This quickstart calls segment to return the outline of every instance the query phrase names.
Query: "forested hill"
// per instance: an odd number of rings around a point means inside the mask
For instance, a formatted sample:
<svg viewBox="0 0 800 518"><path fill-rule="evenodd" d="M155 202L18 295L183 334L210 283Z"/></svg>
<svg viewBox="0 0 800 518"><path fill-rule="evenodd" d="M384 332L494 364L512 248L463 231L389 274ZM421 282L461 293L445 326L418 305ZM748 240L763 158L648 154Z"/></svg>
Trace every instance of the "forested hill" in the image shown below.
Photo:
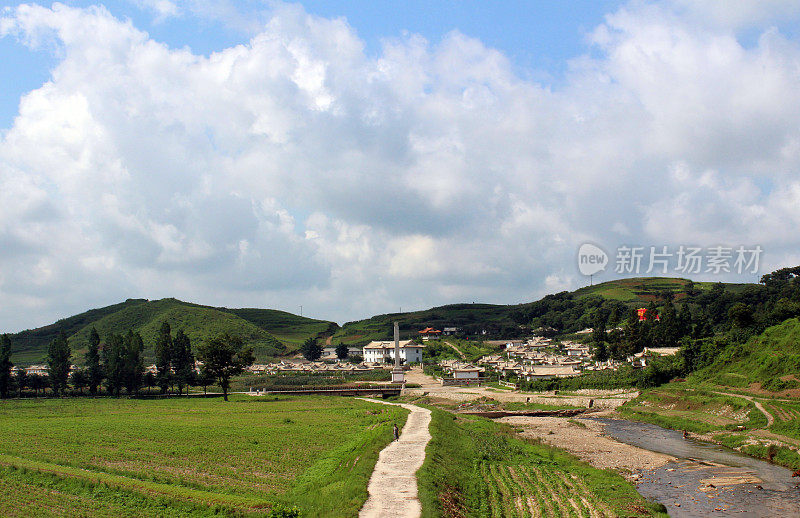
<svg viewBox="0 0 800 518"><path fill-rule="evenodd" d="M379 315L368 319L345 323L334 336L334 343L341 341L352 344L362 344L370 340L391 339L392 321L398 321L403 338L417 336L419 330L429 326L440 330L446 327L458 327L461 335L488 338L511 338L529 336L531 332L543 328L554 333L572 333L595 325L599 317L609 324L617 325L628 319L630 310L670 300L681 306L685 303L696 313L701 302L705 304L712 298L723 304L731 297L736 297L751 290L761 290L764 286L753 284L731 284L699 282L678 278L650 277L621 279L579 289L573 292L564 292L548 295L538 301L514 305L468 304L453 304L420 311Z"/></svg>
<svg viewBox="0 0 800 518"><path fill-rule="evenodd" d="M174 330L183 329L194 344L225 332L241 336L254 348L257 358L264 359L294 353L302 341L310 336L321 337L331 334L338 328L337 323L307 318L277 310L248 308L236 309L209 307L168 298L159 300L131 299L121 303L88 311L37 329L23 331L11 336L14 363L26 364L44 361L49 343L63 331L69 339L74 352L80 357L86 346L91 328L96 328L102 338L112 333L121 334L131 330L141 333L145 345L145 358L151 357L157 331L163 322L168 322Z"/></svg>

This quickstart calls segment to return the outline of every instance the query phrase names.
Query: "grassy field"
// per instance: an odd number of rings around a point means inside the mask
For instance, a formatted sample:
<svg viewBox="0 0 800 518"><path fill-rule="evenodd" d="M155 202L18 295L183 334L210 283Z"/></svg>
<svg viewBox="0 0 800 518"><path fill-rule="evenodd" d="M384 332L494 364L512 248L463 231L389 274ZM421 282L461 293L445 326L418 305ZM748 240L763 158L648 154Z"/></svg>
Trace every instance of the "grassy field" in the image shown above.
<svg viewBox="0 0 800 518"><path fill-rule="evenodd" d="M298 506L305 516L354 516L366 499L366 485L380 451L391 439L392 423L404 424L406 410L352 399L315 397L293 398L251 398L241 395L227 404L218 399L131 400L85 399L7 401L0 404L0 485L3 491L3 515L119 515L128 516L206 514L209 507L221 513L267 514L277 506ZM42 500L31 501L30 494L43 494Z"/></svg>
<svg viewBox="0 0 800 518"><path fill-rule="evenodd" d="M686 297L689 290L709 291L715 283L707 282L693 282L687 279L663 277L642 277L634 278L619 279L581 288L575 291L575 295L579 297L600 296L610 300L616 300L627 303L636 303L645 304L656 300L660 292L670 291L678 301ZM752 285L744 284L724 283L725 291L738 292Z"/></svg>
<svg viewBox="0 0 800 518"><path fill-rule="evenodd" d="M510 427L485 419L451 414L434 408L431 425L432 439L428 447L426 461L418 473L419 491L424 517L444 516L485 517L571 516L666 516L661 506L647 502L621 476L609 471L595 469L559 450L517 438Z"/></svg>

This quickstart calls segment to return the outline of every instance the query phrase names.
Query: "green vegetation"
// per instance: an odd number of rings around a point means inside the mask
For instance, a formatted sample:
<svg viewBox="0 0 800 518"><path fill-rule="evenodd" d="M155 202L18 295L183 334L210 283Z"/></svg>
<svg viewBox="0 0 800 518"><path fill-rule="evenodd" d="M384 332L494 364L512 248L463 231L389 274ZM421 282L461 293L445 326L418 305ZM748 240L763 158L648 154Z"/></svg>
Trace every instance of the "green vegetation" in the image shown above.
<svg viewBox="0 0 800 518"><path fill-rule="evenodd" d="M478 336L486 330L487 336L500 336L504 338L522 337L530 331L520 326L515 316L515 311L521 306L511 306L487 304L453 304L421 311L402 313L394 313L374 316L368 319L346 323L334 335L334 341L342 341L348 344L362 345L374 340L388 340L392 338L394 320L398 322L402 339L412 339L419 336L418 331L428 326L440 329L444 327L460 327L460 335Z"/></svg>
<svg viewBox="0 0 800 518"><path fill-rule="evenodd" d="M736 387L746 387L753 383L759 383L764 389L777 392L798 387L799 383L795 376L800 375L800 320L793 318L768 328L758 336L754 336L742 344L737 344L728 339L721 337L714 341L705 341L702 346L713 351L701 353L714 356L709 366L695 373L695 379Z"/></svg>
<svg viewBox="0 0 800 518"><path fill-rule="evenodd" d="M683 382L671 384L643 392L639 397L625 404L619 410L622 416L629 419L651 423L667 428L687 431L700 434L720 444L752 456L765 459L795 469L800 468L800 456L796 450L800 433L800 403L789 403L770 399L761 401L767 411L773 415L775 422L769 429L770 433L763 431L767 426L766 416L750 401L743 397L721 394L708 388L714 386Z"/></svg>
<svg viewBox="0 0 800 518"><path fill-rule="evenodd" d="M183 329L193 344L227 333L240 336L252 347L257 358L267 359L295 352L305 338L331 335L338 327L335 323L307 318L276 310L216 308L183 302L169 298L160 300L130 299L123 303L89 311L57 322L48 326L11 335L14 363L25 365L42 361L45 357L48 345L62 333L66 335L74 352L83 353L87 348L92 328L96 329L102 338L114 334L123 334L130 330L140 333L145 344L144 356L149 362L155 358L154 346L161 326L166 321L174 330Z"/></svg>
<svg viewBox="0 0 800 518"><path fill-rule="evenodd" d="M543 510L542 514L550 516L667 516L661 506L647 502L621 476L609 471L595 469L563 452L545 445L526 441L515 436L511 428L485 419L454 415L434 408L430 428L432 436L425 462L418 473L419 491L424 517L441 516L474 516L479 517L530 516L536 508Z"/></svg>
<svg viewBox="0 0 800 518"><path fill-rule="evenodd" d="M434 361L436 362L447 359L455 359L470 362L474 362L486 355L496 354L500 352L504 349L504 345L493 344L480 340L467 340L447 337L440 340L430 340L425 342L425 348L423 351L423 357L425 361ZM463 354L463 359L459 352L459 351Z"/></svg>
<svg viewBox="0 0 800 518"><path fill-rule="evenodd" d="M347 384L364 384L359 382L391 381L391 371L381 369L368 371L335 373L327 372L307 372L271 374L253 374L247 373L231 379L231 391L264 390L282 390L303 387L310 387L331 386Z"/></svg>
<svg viewBox="0 0 800 518"><path fill-rule="evenodd" d="M380 450L392 440L392 423L402 425L408 412L400 408L341 398L253 398L241 396L224 405L220 399L125 400L115 399L76 399L9 401L0 406L0 487L4 490L4 514L163 516L193 515L204 516L213 513L270 513L270 509L297 506L305 516L354 516L367 497L366 486ZM28 496L42 494L38 503Z"/></svg>
<svg viewBox="0 0 800 518"><path fill-rule="evenodd" d="M686 383L672 383L655 389L645 391L637 398L626 403L620 410L623 415L636 420L659 421L655 423L668 428L683 429L699 433L732 429L755 429L765 427L767 422L763 414L756 408L752 402L740 397L725 395L702 389Z"/></svg>

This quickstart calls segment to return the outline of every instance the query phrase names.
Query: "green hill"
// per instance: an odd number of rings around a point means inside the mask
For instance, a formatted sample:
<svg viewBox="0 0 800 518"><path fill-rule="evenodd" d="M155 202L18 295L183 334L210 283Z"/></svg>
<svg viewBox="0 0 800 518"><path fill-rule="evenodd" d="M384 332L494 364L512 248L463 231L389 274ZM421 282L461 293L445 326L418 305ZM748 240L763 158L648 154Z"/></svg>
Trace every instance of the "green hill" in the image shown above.
<svg viewBox="0 0 800 518"><path fill-rule="evenodd" d="M614 280L591 286L584 287L573 292L576 297L585 297L596 295L609 300L615 300L627 303L637 303L643 305L658 299L663 292L668 291L672 293L675 301L679 301L687 297L709 291L717 283L705 282L696 282L682 278L656 277L639 277ZM738 292L753 284L742 284L724 283L725 291Z"/></svg>
<svg viewBox="0 0 800 518"><path fill-rule="evenodd" d="M316 337L331 333L339 327L334 323L301 317L281 311L264 309L233 309L208 307L168 298L152 301L141 299L131 299L123 303L88 311L35 330L30 330L12 335L13 361L18 364L38 363L44 359L49 342L62 331L69 337L76 358L81 358L86 346L91 328L95 326L102 339L112 333L124 333L131 329L140 333L145 344L145 357L148 361L153 355L153 345L162 322L168 322L174 333L182 327L194 345L222 333L238 334L254 349L257 359L262 360L295 353L301 342L310 336Z"/></svg>
<svg viewBox="0 0 800 518"><path fill-rule="evenodd" d="M420 311L379 315L363 320L345 323L333 336L334 343L341 341L351 344L364 344L371 340L391 339L393 322L398 320L402 338L414 338L419 330L429 326L439 329L446 327L459 327L462 334L490 338L514 338L529 335L533 329L540 327L553 327L563 333L571 333L593 325L593 316L598 310L608 314L615 310L620 319L627 318L627 313L632 308L644 306L651 302L661 300L665 292L671 292L676 302L687 300L695 301L704 294L708 294L719 283L699 282L678 278L652 277L621 279L581 288L573 292L563 292L546 296L538 301L514 305L472 304L452 304ZM725 293L737 294L756 284L720 284Z"/></svg>
<svg viewBox="0 0 800 518"><path fill-rule="evenodd" d="M516 313L522 305L498 305L480 304L452 304L420 311L379 315L364 320L345 323L333 336L334 343L341 341L351 344L362 344L374 340L383 340L392 338L394 320L399 323L401 338L412 338L418 336L418 331L429 326L440 330L444 327L458 327L464 335L483 335L483 330L490 336L500 335L507 336L522 335L530 331L519 322Z"/></svg>
<svg viewBox="0 0 800 518"><path fill-rule="evenodd" d="M717 358L711 365L695 373L695 378L708 380L718 384L743 388L759 382L763 388L774 391L800 387L800 319L790 318L782 323L768 328L760 334L750 338L745 344L729 343L722 341L709 341L703 346Z"/></svg>
<svg viewBox="0 0 800 518"><path fill-rule="evenodd" d="M15 363L27 364L40 361L45 355L48 344L63 331L67 336L71 336L88 324L128 307L137 305L146 301L143 299L129 299L124 302L101 308L89 310L83 313L59 320L52 324L35 329L27 330L11 335L12 341L13 358Z"/></svg>

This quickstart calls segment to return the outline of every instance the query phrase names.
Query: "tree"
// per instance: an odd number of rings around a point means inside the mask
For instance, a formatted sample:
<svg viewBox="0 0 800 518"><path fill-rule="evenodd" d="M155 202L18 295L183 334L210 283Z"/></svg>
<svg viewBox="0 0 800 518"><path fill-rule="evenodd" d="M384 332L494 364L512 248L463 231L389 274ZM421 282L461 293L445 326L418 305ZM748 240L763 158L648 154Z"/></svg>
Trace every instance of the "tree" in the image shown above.
<svg viewBox="0 0 800 518"><path fill-rule="evenodd" d="M29 383L30 387L34 390L34 394L38 397L38 392L40 389L44 391L49 384L49 379L47 376L39 374L33 374L29 376Z"/></svg>
<svg viewBox="0 0 800 518"><path fill-rule="evenodd" d="M338 359L345 359L348 357L349 353L349 349L345 343L341 342L336 346L335 351Z"/></svg>
<svg viewBox="0 0 800 518"><path fill-rule="evenodd" d="M83 388L87 387L89 382L88 376L84 370L80 369L75 369L77 370L73 371L70 377L70 381L74 388L82 394Z"/></svg>
<svg viewBox="0 0 800 518"><path fill-rule="evenodd" d="M144 380L143 382L148 391L148 395L150 393L152 388L156 386L156 378L152 371L147 371L144 376Z"/></svg>
<svg viewBox="0 0 800 518"><path fill-rule="evenodd" d="M11 389L12 378L11 371L13 364L10 359L11 355L11 341L9 335L4 333L0 339L0 397L7 398Z"/></svg>
<svg viewBox="0 0 800 518"><path fill-rule="evenodd" d="M90 333L88 348L84 358L86 369L87 386L91 395L96 395L99 387L104 377L102 368L100 364L100 354L99 352L100 338L97 330L93 327Z"/></svg>
<svg viewBox="0 0 800 518"><path fill-rule="evenodd" d="M609 356L609 352L607 347L606 342L600 341L602 342L595 342L595 346L594 357L595 360L601 362L608 360Z"/></svg>
<svg viewBox="0 0 800 518"><path fill-rule="evenodd" d="M49 376L52 389L55 396L57 396L66 390L70 367L71 350L67 340L66 335L62 332L59 336L52 341L49 346L47 359Z"/></svg>
<svg viewBox="0 0 800 518"><path fill-rule="evenodd" d="M103 369L106 375L106 385L109 392L118 397L124 383L125 373L125 346L123 337L116 334L112 334L107 338L105 347L103 349Z"/></svg>
<svg viewBox="0 0 800 518"><path fill-rule="evenodd" d="M323 351L323 346L319 345L314 337L310 337L303 343L300 349L301 354L309 361L314 361L320 358Z"/></svg>
<svg viewBox="0 0 800 518"><path fill-rule="evenodd" d="M15 380L17 387L19 397L22 397L23 390L28 387L29 383L29 378L27 372L23 367L16 371Z"/></svg>
<svg viewBox="0 0 800 518"><path fill-rule="evenodd" d="M142 353L144 349L143 341L140 334L129 330L124 340L124 355L123 380L126 388L129 394L134 394L138 392L142 385L144 372L144 367L142 357Z"/></svg>
<svg viewBox="0 0 800 518"><path fill-rule="evenodd" d="M241 337L224 334L218 337L208 340L198 348L198 359L203 362L205 371L216 379L223 391L224 400L228 401L227 393L230 385L230 378L241 373L255 361L252 348L245 348Z"/></svg>
<svg viewBox="0 0 800 518"><path fill-rule="evenodd" d="M174 378L178 386L178 393L181 394L184 386L186 386L188 395L188 389L194 377L194 356L191 350L191 345L189 337L184 332L181 328L177 333L173 341L172 362Z"/></svg>
<svg viewBox="0 0 800 518"><path fill-rule="evenodd" d="M170 325L166 321L161 324L158 337L156 341L155 350L157 373L156 377L162 393L166 393L171 383L172 373L172 360L171 356L173 348Z"/></svg>
<svg viewBox="0 0 800 518"><path fill-rule="evenodd" d="M207 392L207 387L212 384L215 380L214 375L205 368L204 364L200 369L200 370L194 381L197 385L202 386L204 390L204 394L208 393Z"/></svg>

